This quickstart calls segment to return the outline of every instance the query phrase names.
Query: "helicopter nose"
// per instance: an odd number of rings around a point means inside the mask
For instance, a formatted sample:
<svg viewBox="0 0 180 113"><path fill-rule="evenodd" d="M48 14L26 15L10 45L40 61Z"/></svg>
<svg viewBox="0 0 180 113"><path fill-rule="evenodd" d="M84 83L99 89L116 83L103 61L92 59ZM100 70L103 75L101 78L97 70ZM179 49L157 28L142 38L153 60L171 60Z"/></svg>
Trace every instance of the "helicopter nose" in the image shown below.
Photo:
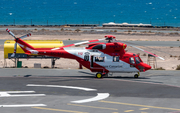
<svg viewBox="0 0 180 113"><path fill-rule="evenodd" d="M147 64L144 63L145 72L146 71L148 70L151 69L151 66Z"/></svg>
<svg viewBox="0 0 180 113"><path fill-rule="evenodd" d="M152 68L150 67L152 66L147 65L149 64L141 63L138 67L141 72L143 72L144 70L144 72Z"/></svg>

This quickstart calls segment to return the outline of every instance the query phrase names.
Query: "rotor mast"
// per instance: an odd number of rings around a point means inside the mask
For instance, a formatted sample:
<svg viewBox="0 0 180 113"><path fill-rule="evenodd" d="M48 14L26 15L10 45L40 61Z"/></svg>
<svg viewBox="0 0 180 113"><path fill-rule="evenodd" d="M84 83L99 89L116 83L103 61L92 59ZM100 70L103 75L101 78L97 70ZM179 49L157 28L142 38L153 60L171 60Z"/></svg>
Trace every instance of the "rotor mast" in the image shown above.
<svg viewBox="0 0 180 113"><path fill-rule="evenodd" d="M113 42L111 41L115 40L116 37L111 35L106 35L105 37L105 41L106 39L108 43Z"/></svg>

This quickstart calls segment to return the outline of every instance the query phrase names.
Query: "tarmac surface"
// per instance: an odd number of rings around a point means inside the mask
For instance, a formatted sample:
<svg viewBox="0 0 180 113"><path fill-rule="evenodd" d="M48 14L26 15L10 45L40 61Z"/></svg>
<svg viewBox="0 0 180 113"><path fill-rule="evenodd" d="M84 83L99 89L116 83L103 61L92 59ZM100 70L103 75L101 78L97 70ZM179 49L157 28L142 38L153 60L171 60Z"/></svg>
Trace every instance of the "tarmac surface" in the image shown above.
<svg viewBox="0 0 180 113"><path fill-rule="evenodd" d="M180 112L180 78L179 71L156 71L152 70L142 73L138 79L133 78L134 73L116 73L111 76L107 78L99 79L94 78L95 73L91 73L90 71L85 69L81 70L63 69L28 69L0 68L0 94L1 102L0 100L1 113L33 113L54 113L58 112L63 113L176 113Z"/></svg>

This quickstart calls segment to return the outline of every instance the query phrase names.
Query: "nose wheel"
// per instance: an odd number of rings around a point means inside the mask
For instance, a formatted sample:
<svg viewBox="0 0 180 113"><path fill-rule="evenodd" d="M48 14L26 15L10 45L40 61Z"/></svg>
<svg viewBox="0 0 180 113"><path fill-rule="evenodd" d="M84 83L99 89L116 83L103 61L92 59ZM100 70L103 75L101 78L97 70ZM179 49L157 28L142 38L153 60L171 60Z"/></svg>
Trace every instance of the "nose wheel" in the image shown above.
<svg viewBox="0 0 180 113"><path fill-rule="evenodd" d="M101 78L107 74L105 73L98 72L96 75L96 78Z"/></svg>
<svg viewBox="0 0 180 113"><path fill-rule="evenodd" d="M140 75L139 71L137 75L136 73L134 76L134 78L138 78Z"/></svg>

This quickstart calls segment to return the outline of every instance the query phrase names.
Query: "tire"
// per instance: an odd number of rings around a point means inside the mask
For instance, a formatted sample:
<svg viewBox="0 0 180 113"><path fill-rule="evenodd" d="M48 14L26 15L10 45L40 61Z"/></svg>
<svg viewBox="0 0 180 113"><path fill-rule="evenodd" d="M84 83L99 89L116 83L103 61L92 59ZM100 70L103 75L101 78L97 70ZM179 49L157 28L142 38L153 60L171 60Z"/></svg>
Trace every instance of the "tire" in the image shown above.
<svg viewBox="0 0 180 113"><path fill-rule="evenodd" d="M102 76L103 76L101 72L99 72L96 74L96 78L102 78Z"/></svg>
<svg viewBox="0 0 180 113"><path fill-rule="evenodd" d="M139 76L140 75L136 74L135 73L134 78L138 78Z"/></svg>

